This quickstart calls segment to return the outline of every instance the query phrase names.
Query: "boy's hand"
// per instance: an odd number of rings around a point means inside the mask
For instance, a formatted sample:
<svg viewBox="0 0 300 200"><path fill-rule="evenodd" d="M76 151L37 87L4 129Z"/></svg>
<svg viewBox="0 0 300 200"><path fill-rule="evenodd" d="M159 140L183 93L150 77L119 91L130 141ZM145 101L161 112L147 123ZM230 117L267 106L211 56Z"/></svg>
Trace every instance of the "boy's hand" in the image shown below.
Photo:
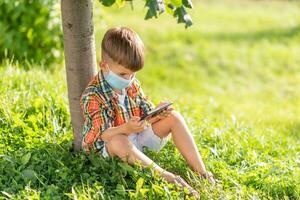
<svg viewBox="0 0 300 200"><path fill-rule="evenodd" d="M129 135L136 132L140 132L146 129L147 127L147 125L145 121L146 120L140 121L139 122L140 118L141 117L134 116L124 125L125 127L125 132L128 136Z"/></svg>
<svg viewBox="0 0 300 200"><path fill-rule="evenodd" d="M210 172L204 172L206 173L202 174L202 178L203 177L207 179L208 179L209 182L214 185L215 183L216 185L216 182L212 173Z"/></svg>
<svg viewBox="0 0 300 200"><path fill-rule="evenodd" d="M170 115L172 110L174 110L171 104L167 109L163 111L159 114L151 118L150 118L146 120L150 123L153 123L160 120L165 118L169 116ZM169 103L167 102L162 102L157 105L159 106Z"/></svg>

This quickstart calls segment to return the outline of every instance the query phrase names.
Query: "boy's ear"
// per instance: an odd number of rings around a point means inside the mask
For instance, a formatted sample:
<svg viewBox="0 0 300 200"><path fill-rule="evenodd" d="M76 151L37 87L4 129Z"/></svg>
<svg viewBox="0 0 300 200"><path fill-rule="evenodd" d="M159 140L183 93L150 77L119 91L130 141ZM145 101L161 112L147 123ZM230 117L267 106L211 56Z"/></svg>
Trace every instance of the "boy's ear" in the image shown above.
<svg viewBox="0 0 300 200"><path fill-rule="evenodd" d="M103 61L100 61L99 64L100 68L104 70L108 69L106 68L107 62Z"/></svg>
<svg viewBox="0 0 300 200"><path fill-rule="evenodd" d="M103 70L104 74L108 74L109 73L109 69L107 65L109 64L105 61L100 61L100 68Z"/></svg>

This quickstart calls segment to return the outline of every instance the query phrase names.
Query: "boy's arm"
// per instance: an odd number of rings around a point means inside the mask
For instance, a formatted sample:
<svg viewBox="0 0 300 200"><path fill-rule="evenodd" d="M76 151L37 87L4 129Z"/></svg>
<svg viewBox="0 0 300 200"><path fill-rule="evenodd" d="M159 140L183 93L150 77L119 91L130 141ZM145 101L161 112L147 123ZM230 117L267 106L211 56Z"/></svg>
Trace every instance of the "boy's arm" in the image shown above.
<svg viewBox="0 0 300 200"><path fill-rule="evenodd" d="M139 124L139 117L132 117L128 122L116 127L113 127L112 119L110 120L105 109L101 109L101 101L99 97L95 95L87 95L85 96L81 96L80 105L83 112L84 119L83 134L82 147L85 152L90 152L93 148L94 144L98 138L104 141L108 141L115 135L120 134L124 134L128 135L132 133L144 130L145 128L143 124Z"/></svg>
<svg viewBox="0 0 300 200"><path fill-rule="evenodd" d="M136 116L133 116L125 123L116 127L112 127L105 130L100 136L101 140L105 141L109 141L114 135L122 134L129 135L135 132L139 132L145 130L147 127L145 123L141 123L140 121L140 117Z"/></svg>
<svg viewBox="0 0 300 200"><path fill-rule="evenodd" d="M126 123L123 124L116 127L112 127L107 129L100 135L100 139L104 141L108 141L114 136L120 134L128 134L127 130Z"/></svg>
<svg viewBox="0 0 300 200"><path fill-rule="evenodd" d="M83 114L84 120L83 133L82 148L87 152L88 152L93 148L94 144L94 143L105 130L111 127L112 127L112 123L110 119L106 114L106 113L103 108L101 111L101 104L102 104L100 99L97 95L91 94L82 96L81 95L80 104Z"/></svg>

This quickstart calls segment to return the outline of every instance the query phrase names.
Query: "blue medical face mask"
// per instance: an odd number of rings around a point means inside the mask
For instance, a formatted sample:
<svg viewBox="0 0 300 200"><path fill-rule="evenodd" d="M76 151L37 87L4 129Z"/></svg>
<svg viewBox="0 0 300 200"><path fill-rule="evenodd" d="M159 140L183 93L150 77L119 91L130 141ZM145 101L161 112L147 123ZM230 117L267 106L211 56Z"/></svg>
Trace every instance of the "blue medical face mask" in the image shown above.
<svg viewBox="0 0 300 200"><path fill-rule="evenodd" d="M135 74L133 75L131 79L125 79L116 74L109 69L109 71L107 75L105 76L105 80L114 88L121 90L129 86L129 84L130 86L133 80L134 80Z"/></svg>

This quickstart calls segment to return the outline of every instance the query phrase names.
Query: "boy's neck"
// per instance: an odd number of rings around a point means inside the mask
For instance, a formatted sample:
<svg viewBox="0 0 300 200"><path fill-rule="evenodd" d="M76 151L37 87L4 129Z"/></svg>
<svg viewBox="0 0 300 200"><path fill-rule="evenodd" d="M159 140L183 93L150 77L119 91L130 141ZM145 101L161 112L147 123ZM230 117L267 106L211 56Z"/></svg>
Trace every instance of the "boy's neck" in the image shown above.
<svg viewBox="0 0 300 200"><path fill-rule="evenodd" d="M114 91L119 94L122 94L122 90L120 90L113 88Z"/></svg>

